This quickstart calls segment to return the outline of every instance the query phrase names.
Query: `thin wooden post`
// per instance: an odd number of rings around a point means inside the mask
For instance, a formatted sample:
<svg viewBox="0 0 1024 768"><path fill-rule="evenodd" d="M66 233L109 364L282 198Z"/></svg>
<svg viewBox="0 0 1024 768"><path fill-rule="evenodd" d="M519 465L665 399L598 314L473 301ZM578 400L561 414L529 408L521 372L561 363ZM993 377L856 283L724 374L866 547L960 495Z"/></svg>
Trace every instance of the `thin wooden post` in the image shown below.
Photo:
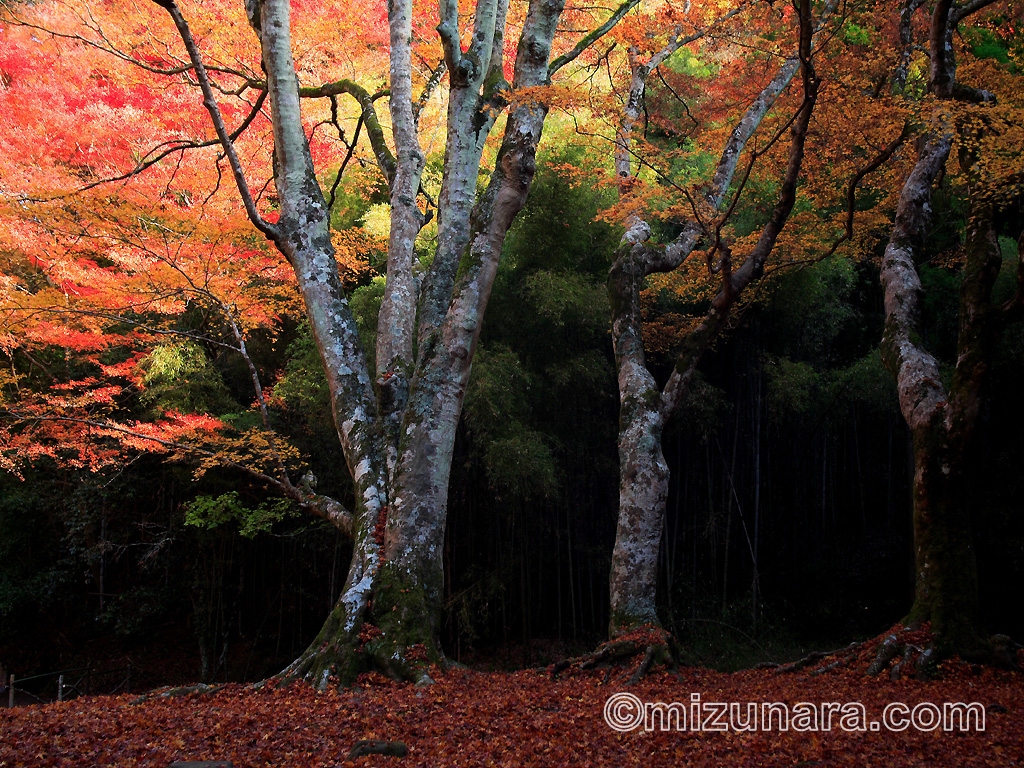
<svg viewBox="0 0 1024 768"><path fill-rule="evenodd" d="M15 675L12 673L9 678L9 708L13 708L14 706L15 691L14 687L15 681Z"/></svg>
<svg viewBox="0 0 1024 768"><path fill-rule="evenodd" d="M58 689L57 702L63 702L64 681L64 677L62 673L58 678Z"/></svg>

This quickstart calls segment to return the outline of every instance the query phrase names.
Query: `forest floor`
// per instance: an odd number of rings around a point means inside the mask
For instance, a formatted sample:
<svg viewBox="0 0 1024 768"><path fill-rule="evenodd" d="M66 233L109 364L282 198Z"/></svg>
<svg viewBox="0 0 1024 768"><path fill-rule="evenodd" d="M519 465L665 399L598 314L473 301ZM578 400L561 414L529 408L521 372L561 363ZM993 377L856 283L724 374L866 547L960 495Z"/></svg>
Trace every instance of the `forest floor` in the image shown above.
<svg viewBox="0 0 1024 768"><path fill-rule="evenodd" d="M363 676L355 689L318 693L302 683L279 689L230 684L202 694L84 697L67 702L0 710L0 766L167 766L173 761L231 761L236 768L330 766L559 766L799 766L803 768L841 766L1024 766L1024 675L950 660L940 666L941 679L923 682L863 674L874 652L867 647L846 665L814 675L814 666L791 674L759 669L726 674L696 667L656 672L627 688L628 670L619 669L608 680L604 671L552 679L548 671L480 672L459 669L437 674L434 686L399 685L374 675ZM639 725L637 704L680 703L687 728L662 730L655 714ZM984 722L970 721L968 730L943 729L944 704L976 704ZM347 759L357 741L402 741L409 751L405 757L374 754ZM763 703L779 703L770 725L761 720L756 731L738 730L753 703L761 716ZM882 722L886 711L891 725L939 719L935 729L890 730ZM736 705L723 713L724 731L712 730L718 703ZM789 730L778 727L782 708L788 710Z"/></svg>

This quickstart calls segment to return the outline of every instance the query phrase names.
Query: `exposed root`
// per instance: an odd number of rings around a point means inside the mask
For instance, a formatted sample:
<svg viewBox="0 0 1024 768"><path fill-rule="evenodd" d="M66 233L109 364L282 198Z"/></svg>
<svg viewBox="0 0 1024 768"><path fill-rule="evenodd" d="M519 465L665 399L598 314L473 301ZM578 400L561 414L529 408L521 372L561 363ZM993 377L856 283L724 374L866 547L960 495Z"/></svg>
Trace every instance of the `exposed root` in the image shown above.
<svg viewBox="0 0 1024 768"><path fill-rule="evenodd" d="M628 680L628 685L634 685L647 674L661 646L657 645L651 645L647 647L643 660Z"/></svg>
<svg viewBox="0 0 1024 768"><path fill-rule="evenodd" d="M835 669L842 666L855 655L860 648L861 643L851 643L844 648L838 648L834 650L818 650L812 651L802 658L798 658L796 662L780 665L775 668L775 673L781 675L792 672L798 672L807 668L825 658L829 658L843 654L832 663L825 666L829 669Z"/></svg>
<svg viewBox="0 0 1024 768"><path fill-rule="evenodd" d="M423 642L407 646L394 642L378 626L364 620L357 631L344 632L328 623L317 639L298 659L267 682L279 687L301 680L322 692L330 687L342 688L352 685L362 673L379 673L396 682L408 682L423 686L434 683L429 670L436 668L446 669L448 662L439 647L428 648Z"/></svg>
<svg viewBox="0 0 1024 768"><path fill-rule="evenodd" d="M889 670L889 676L891 680L897 680L904 676L910 674L916 670L916 659L921 658L922 650L916 646L908 644L904 648L901 657ZM930 654L924 658L926 665ZM920 655L915 657L915 653Z"/></svg>
<svg viewBox="0 0 1024 768"><path fill-rule="evenodd" d="M901 644L896 633L890 633L885 639L878 648L874 659L865 672L869 676L877 676L882 670L887 668L894 658L903 654L905 650L903 644Z"/></svg>
<svg viewBox="0 0 1024 768"><path fill-rule="evenodd" d="M551 678L555 679L563 672L569 670L570 674L605 669L605 681L610 680L616 669L626 669L630 673L626 684L634 685L654 668L661 665L673 670L678 667L679 652L676 641L670 633L658 627L647 625L603 644L592 653L558 662L549 667Z"/></svg>
<svg viewBox="0 0 1024 768"><path fill-rule="evenodd" d="M913 677L919 680L935 679L939 672L938 665L945 657L937 648L929 624L919 625L898 625L884 635L883 639L877 645L873 657L866 668L866 675L877 676L887 671L891 680L898 680L905 677Z"/></svg>
<svg viewBox="0 0 1024 768"><path fill-rule="evenodd" d="M811 674L820 674L824 672L841 666L855 656L862 643L852 643L844 648L828 651L814 651L791 663L783 664L772 662L768 662L756 665L755 669L773 669L778 674L790 673L802 670L824 659L840 656L826 667L816 670Z"/></svg>
<svg viewBox="0 0 1024 768"><path fill-rule="evenodd" d="M757 665L757 669L774 669L778 674L809 670L810 675L815 676L827 673L840 667L851 666L866 670L865 674L873 677L886 673L893 680L910 677L920 680L933 679L940 674L940 663L950 657L940 652L928 624L904 626L899 625L873 640L852 644L843 649L825 652L813 652L790 664L768 663ZM1006 669L1019 670L1018 656L1023 647L1004 635L998 635L982 643L987 652L969 656L967 660L973 663L987 664ZM824 660L830 660L821 666L814 665Z"/></svg>
<svg viewBox="0 0 1024 768"><path fill-rule="evenodd" d="M194 685L160 688L137 697L130 702L133 706L156 699L170 699L192 694L202 695L215 693L224 688L227 684L213 685L201 683Z"/></svg>

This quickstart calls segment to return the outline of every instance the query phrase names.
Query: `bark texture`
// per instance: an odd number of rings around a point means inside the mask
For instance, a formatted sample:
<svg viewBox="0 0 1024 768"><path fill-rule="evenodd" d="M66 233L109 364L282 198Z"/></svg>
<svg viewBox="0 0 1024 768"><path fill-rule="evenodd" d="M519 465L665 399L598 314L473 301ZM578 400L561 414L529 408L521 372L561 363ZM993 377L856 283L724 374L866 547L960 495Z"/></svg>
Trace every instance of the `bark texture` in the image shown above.
<svg viewBox="0 0 1024 768"><path fill-rule="evenodd" d="M460 39L459 0L441 0L439 27L449 81L444 173L437 205L438 247L422 281L415 275L415 240L433 212L419 194L425 158L417 136L420 107L441 77L436 72L418 98L413 94L412 0L389 1L391 149L387 146L370 95L350 80L302 89L292 59L288 0L250 0L246 11L260 41L274 136L274 178L282 214L275 225L262 219L252 199L187 23L172 0L161 0L182 36L251 220L277 247L293 267L327 377L338 436L356 489L351 511L285 476L274 483L311 510L353 535L354 553L341 596L314 642L283 674L284 679L305 679L321 690L336 681L349 682L363 669L376 668L398 679L425 681L428 664L444 661L438 635L443 599L443 551L449 478L455 435L481 325L508 227L524 203L535 169L535 155L548 107L526 98L508 114L503 141L485 193L476 195L484 145L511 90L548 85L550 53L565 0L531 0L519 39L512 85L503 77L507 0L478 0L468 40ZM334 98L347 93L357 101L377 159L390 188L391 219L386 286L379 316L375 368L370 366L340 282L329 230L330 211L317 181L301 117L300 98ZM600 28L580 41L579 51L598 40L637 0L629 0Z"/></svg>
<svg viewBox="0 0 1024 768"><path fill-rule="evenodd" d="M789 160L776 206L756 245L734 269L731 248L695 220L682 222L681 232L671 244L658 249L647 244L651 229L638 217L630 218L607 282L612 309L612 333L618 376L620 415L618 446L620 466L619 513L610 580L610 616L609 636L613 639L645 625L660 626L656 608L658 561L670 473L662 452L662 435L666 422L676 410L701 357L720 330L733 304L753 280L758 279L794 204L808 126L817 96L818 81L812 63L813 24L808 1L800 4L800 39L797 54L784 62L779 71L739 119L721 154L703 203L714 215L722 204L746 144L797 72L802 71L803 100L793 125ZM715 242L717 262L708 265L721 276L721 289L712 302L704 321L685 339L674 369L664 388L659 388L647 367L643 345L640 293L647 275L677 268L692 252L702 237ZM623 181L630 175L630 143L633 127L639 117L647 75L685 41L676 33L665 48L646 62L631 54L632 82L616 140L616 172ZM823 11L822 22L838 5L832 0ZM620 194L628 194L628 185L622 184Z"/></svg>
<svg viewBox="0 0 1024 768"><path fill-rule="evenodd" d="M967 256L960 296L960 323L957 366L948 393L942 384L936 359L922 347L919 336L921 287L914 259L927 228L932 184L948 158L952 136L940 130L923 146L914 170L905 184L893 232L883 260L882 273L887 318L882 357L896 377L901 410L912 434L915 468L913 491L913 521L915 556L915 601L906 622L930 621L938 657L954 654L981 656L985 647L974 626L977 603L977 571L970 530L970 498L967 470L993 340L997 310L991 306L990 295L1001 260L989 209L973 208L968 228Z"/></svg>
<svg viewBox="0 0 1024 768"><path fill-rule="evenodd" d="M924 136L920 140L917 162L903 186L891 236L881 264L881 280L885 295L886 324L882 345L883 360L896 379L901 411L912 435L915 470L913 489L913 522L915 557L915 599L906 622L931 622L935 653L927 655L929 662L954 653L974 658L985 654L987 647L976 630L977 568L971 537L968 465L993 341L1006 312L991 304L991 291L1002 260L994 230L992 205L980 197L972 201L967 230L967 259L962 276L957 361L949 390L941 381L939 364L923 345L920 332L922 289L917 266L930 223L933 187L946 165L954 139L954 126L940 103ZM987 3L970 3L960 6L950 0L940 0L933 11L930 31L931 63L929 90L942 100L989 101L992 95L957 83L952 38L958 21ZM969 165L970 159L962 156L961 165Z"/></svg>

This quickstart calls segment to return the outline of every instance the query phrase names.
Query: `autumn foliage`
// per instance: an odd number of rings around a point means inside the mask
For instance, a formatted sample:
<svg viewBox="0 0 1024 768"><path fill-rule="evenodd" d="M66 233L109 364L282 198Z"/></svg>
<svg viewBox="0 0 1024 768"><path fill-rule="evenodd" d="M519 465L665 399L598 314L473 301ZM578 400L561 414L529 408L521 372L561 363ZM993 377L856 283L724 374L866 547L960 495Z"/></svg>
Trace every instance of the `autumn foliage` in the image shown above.
<svg viewBox="0 0 1024 768"><path fill-rule="evenodd" d="M723 766L953 766L999 768L1024 761L1024 723L1019 703L1024 690L1019 674L974 667L955 661L944 663L942 682L865 680L858 663L819 675L812 668L793 675L758 670L727 674L693 668L650 676L632 688L601 673L550 680L545 669L493 674L459 669L439 676L432 686L395 685L377 676L364 676L351 691L317 693L305 685L255 690L234 684L201 694L100 697L0 712L0 766L166 765L175 760L230 760L238 768L262 766L323 767L345 765L468 766ZM608 697L625 689L644 702L691 703L695 693L702 702L748 703L860 702L868 715L864 730L720 732L642 730L617 733L605 723L603 712ZM891 702L919 703L978 702L985 708L985 730L875 731L869 726ZM371 756L345 760L354 745L364 739L403 742L409 750L406 758Z"/></svg>
<svg viewBox="0 0 1024 768"><path fill-rule="evenodd" d="M327 394L307 322L321 307L304 307L294 265L251 223L280 224L267 76L242 2L183 2L256 207L247 216L198 90L198 78L160 4L53 2L4 5L0 37L0 468L18 478L55 468L105 477L143 456L230 484L245 476L259 495L281 494L314 508L313 449L344 473L339 444L323 450L316 429L368 424L366 409L348 420ZM795 51L801 13L789 2L644 2L547 84L490 93L499 74L510 80L528 4L512 1L499 63L483 84L478 124L516 109L551 112L544 140L567 152L549 166L578 186L613 192L594 218L614 231L636 216L649 222L660 248L688 221L701 229L700 248L673 269L641 274L637 321L654 380L668 377L681 347L702 321L720 285L719 244L741 255L755 249L786 173L790 128L801 126L801 162L781 234L721 334L734 330L774 278L834 256L847 272L877 270L922 126L942 107L958 134L943 172L943 229L929 241L929 265L951 272L966 263L960 238L965 200L1020 197L1024 104L1019 2L995 2L955 39L960 81L998 94L995 104L942 103L928 91L927 14L923 8L903 30L890 2L837 3L808 49L802 85L782 88L717 205L706 201L710 175L738 120ZM937 683L862 677L875 655L870 643L846 655L837 669L725 674L691 668L653 673L630 690L643 700L688 702L692 693L722 701L860 701L873 713L891 701L980 701L988 714L987 729L976 733L615 733L602 720L604 701L635 671L644 647L668 647L669 633L654 629L627 638L631 667L551 677L536 669L507 674L431 669L436 685L412 688L365 674L351 691L314 693L309 686L224 687L203 695L100 698L6 712L0 718L0 765L146 765L185 759L230 759L237 765L338 766L359 739L402 740L410 749L407 765L589 764L594 765L1006 765L1024 762L1020 675L946 660ZM550 503L551 519L583 519L574 500L552 502L561 479L553 461L568 441L506 429L539 386L510 348L479 334L488 294L453 328L467 339L454 347L461 379L429 368L438 328L418 329L415 357L395 365L374 360L391 230L387 129L370 145L370 103L384 116L390 95L387 2L329 7L298 0L291 4L296 71L304 103L300 124L319 186L328 200L323 252L335 254L346 323L363 366L361 385L381 414L429 380L459 385L427 400L446 407L448 450L494 438L464 463L513 466L478 480L502 525L521 526L527 510ZM426 163L411 192L419 230L406 240L409 284L419 291L438 253L451 262L451 280L469 280L463 250L445 255L438 222L452 223L441 180L454 165L442 151L450 92L434 4L416 1L412 22L412 85L421 93L413 133ZM551 285L547 320L594 301L608 268L601 253L591 274L574 282L553 267L520 290L507 266L497 279L508 316ZM609 166L610 147L634 65L685 34L694 37L650 77L630 147L632 171L621 178ZM416 586L393 582L379 601L361 588L354 654L387 656L382 617L400 623L399 602L421 597ZM691 530L696 583L696 546L738 517L750 556L753 624L759 617L758 523L748 529L734 481L736 448L721 493L727 513ZM450 571L435 567L431 611L484 611L505 586L489 561L464 592L453 594ZM359 542L372 550L367 569L396 562L375 552L393 543L404 485L389 478ZM586 525L607 526L603 508L558 539L558 590L566 573L574 637L583 576L573 538ZM581 380L610 374L610 346L603 334L587 365L544 364L544 374L587 401ZM608 9L571 5L559 19L550 58L557 62ZM479 342L504 406L495 410L469 383L469 361ZM838 458L822 438L821 489L780 512L795 519L824 498ZM384 477L407 445L399 430L445 431L412 417L394 422L393 449L375 455ZM418 671L442 657L437 628L428 621L434 648L413 637L405 657ZM595 583L605 584L608 548L585 554L593 622ZM709 580L722 583L721 605L740 588L729 581L729 527L721 567L715 552ZM757 378L757 504L761 504L761 439L780 424L762 427L762 379ZM482 198L487 176L473 168L453 198ZM428 550L439 564L452 544L443 513ZM467 242L485 242L474 206L463 199ZM500 122L492 137L480 140L481 168L499 158ZM727 452L702 433L708 478ZM367 499L345 478L329 490L346 503ZM327 681L337 667L305 661L297 673ZM522 198L537 167L532 144L522 159ZM772 359L767 367L816 376L809 363ZM708 396L702 416L711 421L727 409ZM349 455L347 470L363 479L370 464ZM504 229L496 237L490 281L498 272ZM456 14L456 33L467 39L474 20ZM856 354L869 363L876 355L879 334ZM787 390L786 378L766 376L766 389ZM470 405L470 427L458 420L463 396ZM428 316L427 303L411 302L408 315ZM447 474L435 507L447 510ZM813 112L803 103L810 84L816 93ZM438 311L454 306L450 287ZM650 603L665 590L656 578ZM514 566L527 579L526 556Z"/></svg>

